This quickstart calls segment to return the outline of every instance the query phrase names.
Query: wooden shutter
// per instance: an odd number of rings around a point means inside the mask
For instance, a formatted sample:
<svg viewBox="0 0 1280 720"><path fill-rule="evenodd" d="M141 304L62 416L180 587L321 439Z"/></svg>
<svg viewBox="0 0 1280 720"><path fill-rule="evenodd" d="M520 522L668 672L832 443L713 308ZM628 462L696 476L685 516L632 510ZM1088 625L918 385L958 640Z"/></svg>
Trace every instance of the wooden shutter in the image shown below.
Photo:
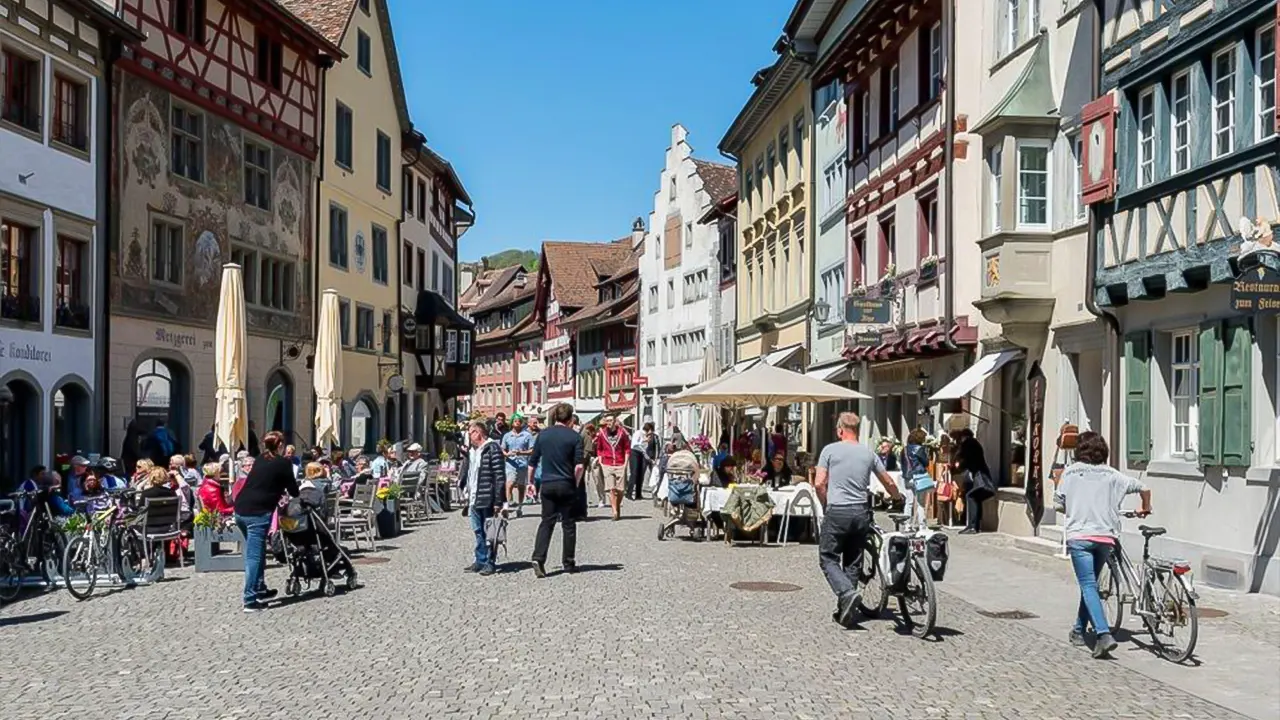
<svg viewBox="0 0 1280 720"><path fill-rule="evenodd" d="M1199 431L1198 435L1200 464L1204 466L1216 466L1222 464L1222 444L1221 440L1222 418L1222 364L1221 324L1216 321L1201 326L1198 342L1199 358Z"/></svg>
<svg viewBox="0 0 1280 720"><path fill-rule="evenodd" d="M1115 156L1116 116L1117 111L1114 96L1108 93L1085 105L1081 112L1082 140L1081 186L1083 202L1087 205L1109 200L1115 196L1116 188ZM1099 174L1094 178L1090 172L1096 154L1101 154L1098 164ZM1097 145L1092 141L1094 125L1100 126L1101 144Z"/></svg>
<svg viewBox="0 0 1280 720"><path fill-rule="evenodd" d="M1237 317L1227 320L1223 329L1223 344L1221 397L1222 412L1221 439L1221 465L1234 467L1248 467L1251 463L1252 436L1251 419L1251 366L1253 343L1253 334L1249 317Z"/></svg>
<svg viewBox="0 0 1280 720"><path fill-rule="evenodd" d="M1144 463L1149 460L1150 440L1150 337L1147 331L1126 334L1125 342L1125 443L1129 463Z"/></svg>

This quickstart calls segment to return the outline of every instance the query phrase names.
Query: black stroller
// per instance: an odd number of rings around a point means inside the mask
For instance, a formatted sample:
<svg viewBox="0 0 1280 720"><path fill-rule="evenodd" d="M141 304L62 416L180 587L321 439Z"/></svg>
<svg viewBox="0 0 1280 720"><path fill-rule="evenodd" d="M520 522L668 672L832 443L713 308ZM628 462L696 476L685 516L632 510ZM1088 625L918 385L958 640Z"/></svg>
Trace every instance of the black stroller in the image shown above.
<svg viewBox="0 0 1280 720"><path fill-rule="evenodd" d="M358 586L356 570L349 556L334 537L324 521L325 503L324 491L312 487L301 491L299 497L291 499L280 511L279 524L283 541L284 561L291 571L285 586L285 593L290 596L301 595L304 580L309 590L312 583L318 581L320 589L325 596L333 596L336 591L335 576L344 577L347 590L354 589Z"/></svg>

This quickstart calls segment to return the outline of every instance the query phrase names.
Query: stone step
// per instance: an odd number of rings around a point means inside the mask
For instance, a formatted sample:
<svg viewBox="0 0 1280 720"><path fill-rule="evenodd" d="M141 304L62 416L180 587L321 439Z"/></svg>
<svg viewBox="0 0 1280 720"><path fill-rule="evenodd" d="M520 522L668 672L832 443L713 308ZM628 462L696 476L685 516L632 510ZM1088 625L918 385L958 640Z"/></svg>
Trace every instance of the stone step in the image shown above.
<svg viewBox="0 0 1280 720"><path fill-rule="evenodd" d="M1061 544L1064 536L1065 530L1064 526L1053 524L1040 524L1038 531L1038 537Z"/></svg>
<svg viewBox="0 0 1280 720"><path fill-rule="evenodd" d="M1056 557L1060 557L1061 546L1060 542L1049 540L1039 537L1013 537L1013 545L1015 548L1047 556Z"/></svg>

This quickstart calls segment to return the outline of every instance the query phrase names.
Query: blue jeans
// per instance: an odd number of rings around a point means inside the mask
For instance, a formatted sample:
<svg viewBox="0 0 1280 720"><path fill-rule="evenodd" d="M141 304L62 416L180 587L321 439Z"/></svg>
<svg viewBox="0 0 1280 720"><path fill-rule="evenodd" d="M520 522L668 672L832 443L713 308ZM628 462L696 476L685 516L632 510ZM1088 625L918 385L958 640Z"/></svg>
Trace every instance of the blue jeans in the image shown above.
<svg viewBox="0 0 1280 720"><path fill-rule="evenodd" d="M243 593L243 602L247 605L257 600L258 593L268 590L265 581L265 565L266 543L272 520L273 512L259 515L235 515L235 523L245 538L243 553L245 569Z"/></svg>
<svg viewBox="0 0 1280 720"><path fill-rule="evenodd" d="M1081 597L1075 627L1076 632L1083 634L1087 624L1092 624L1096 635L1108 634L1110 630L1098 589L1097 577L1113 551L1113 546L1108 544L1082 540L1071 540L1066 544L1081 592Z"/></svg>
<svg viewBox="0 0 1280 720"><path fill-rule="evenodd" d="M490 508L483 508L472 506L469 515L471 528L475 536L474 562L477 568L492 567L496 566L496 558L490 556L485 531L485 521L494 516L494 510Z"/></svg>

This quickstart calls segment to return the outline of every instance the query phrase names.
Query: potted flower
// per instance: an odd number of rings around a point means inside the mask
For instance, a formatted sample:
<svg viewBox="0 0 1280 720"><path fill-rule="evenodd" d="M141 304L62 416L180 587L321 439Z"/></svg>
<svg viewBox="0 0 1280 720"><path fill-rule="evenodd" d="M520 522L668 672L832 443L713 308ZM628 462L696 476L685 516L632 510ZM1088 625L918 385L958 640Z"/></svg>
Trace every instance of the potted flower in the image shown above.
<svg viewBox="0 0 1280 720"><path fill-rule="evenodd" d="M896 265L890 262L886 267L879 281L882 294L888 294L892 292L894 281L896 278Z"/></svg>
<svg viewBox="0 0 1280 720"><path fill-rule="evenodd" d="M693 437L689 442L690 449L698 456L701 465L709 465L709 461L712 451L712 445L710 439L703 433Z"/></svg>
<svg viewBox="0 0 1280 720"><path fill-rule="evenodd" d="M239 552L233 553L222 553L220 545L224 543L233 543L242 548L244 539L231 517L203 509L194 516L193 523L193 538L195 546L195 572L218 572L243 571L244 556Z"/></svg>
<svg viewBox="0 0 1280 720"><path fill-rule="evenodd" d="M393 537L399 534L402 528L399 500L402 493L402 488L400 484L395 482L389 482L376 489L375 494L374 511L379 537L384 539Z"/></svg>
<svg viewBox="0 0 1280 720"><path fill-rule="evenodd" d="M867 294L867 288L863 285L859 283L851 288L849 294L850 298L864 298Z"/></svg>
<svg viewBox="0 0 1280 720"><path fill-rule="evenodd" d="M919 267L919 281L923 282L935 279L938 275L939 257L936 255L929 255L921 259Z"/></svg>

